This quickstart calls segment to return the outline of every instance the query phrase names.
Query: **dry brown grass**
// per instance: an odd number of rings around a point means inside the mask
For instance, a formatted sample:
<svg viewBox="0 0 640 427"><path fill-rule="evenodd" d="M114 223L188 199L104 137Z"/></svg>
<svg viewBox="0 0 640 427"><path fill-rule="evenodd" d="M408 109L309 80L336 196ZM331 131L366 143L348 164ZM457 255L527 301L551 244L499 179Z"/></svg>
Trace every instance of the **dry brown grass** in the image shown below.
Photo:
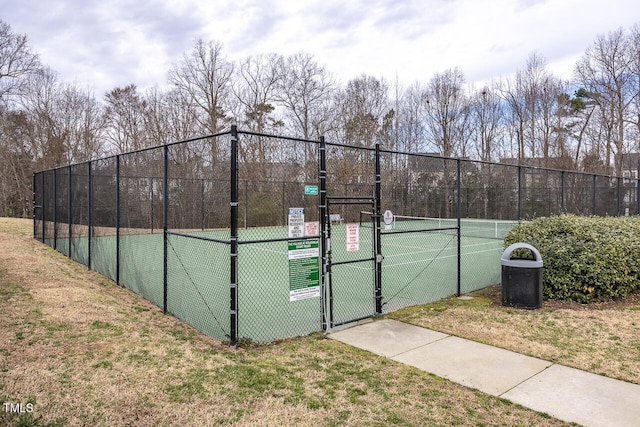
<svg viewBox="0 0 640 427"><path fill-rule="evenodd" d="M201 334L132 293L32 239L29 220L0 219L0 402L34 403L33 413L17 415L0 412L0 425L139 426L280 425L420 425L446 426L513 425L550 426L565 425L560 421L394 362L316 335L262 346L249 346L236 351Z"/></svg>
<svg viewBox="0 0 640 427"><path fill-rule="evenodd" d="M451 298L431 304L405 309L392 314L393 318L446 333L478 341L598 374L635 383L640 383L640 335L638 331L640 324L640 292L617 301L585 305L572 302L546 301L539 310L523 310L501 306L500 286L495 286L475 293L473 300L463 300Z"/></svg>

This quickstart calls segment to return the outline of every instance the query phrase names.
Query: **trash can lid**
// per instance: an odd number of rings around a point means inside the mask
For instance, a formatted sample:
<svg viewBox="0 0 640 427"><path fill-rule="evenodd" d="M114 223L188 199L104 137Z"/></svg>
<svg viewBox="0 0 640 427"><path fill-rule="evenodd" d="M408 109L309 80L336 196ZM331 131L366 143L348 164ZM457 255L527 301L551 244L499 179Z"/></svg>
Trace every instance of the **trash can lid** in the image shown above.
<svg viewBox="0 0 640 427"><path fill-rule="evenodd" d="M543 267L543 261L541 256L539 252L536 248L529 244L525 243L515 243L506 248L506 249L503 253L501 259L502 266L512 267L531 268L539 268ZM531 251L535 256L535 260L521 259L516 259L512 260L510 257L512 252L518 249L527 249Z"/></svg>

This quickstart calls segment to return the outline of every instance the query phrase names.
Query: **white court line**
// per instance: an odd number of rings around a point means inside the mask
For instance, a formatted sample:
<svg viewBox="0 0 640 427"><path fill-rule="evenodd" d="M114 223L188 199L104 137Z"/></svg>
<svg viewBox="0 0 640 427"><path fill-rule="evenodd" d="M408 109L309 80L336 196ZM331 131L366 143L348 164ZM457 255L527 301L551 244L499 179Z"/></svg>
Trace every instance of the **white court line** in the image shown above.
<svg viewBox="0 0 640 427"><path fill-rule="evenodd" d="M392 264L385 264L385 268L390 268L407 265L414 264L429 262L435 260L457 257L457 253L453 255L448 255L440 257L434 258L421 259L416 261L410 261L402 263ZM469 255L483 253L492 252L496 250L485 250L479 251L469 252L462 254L462 257ZM371 268L357 267L352 264L344 264L348 266L353 269L371 271Z"/></svg>
<svg viewBox="0 0 640 427"><path fill-rule="evenodd" d="M411 261L403 263L393 264L389 265L385 265L385 268L389 267L389 268L406 265L413 264L421 263L438 259L443 259L457 257L457 254L453 254L435 258L424 259L416 261ZM496 250L494 249L492 250L484 250L480 251L468 252L461 255L463 256L482 253L493 252Z"/></svg>
<svg viewBox="0 0 640 427"><path fill-rule="evenodd" d="M399 245L395 248L426 249L422 251L414 252L407 253L407 252L395 254L385 255L385 258L404 257L412 255L434 252L442 250L442 246L436 247L432 249L421 248L408 246L401 246ZM487 243L479 243L471 245L462 245L461 249L479 246L485 246L491 244L495 244L492 242ZM444 248L449 249L455 249L457 246L452 246L449 248L449 244ZM383 244L383 252L385 246ZM498 247L494 249L499 249Z"/></svg>

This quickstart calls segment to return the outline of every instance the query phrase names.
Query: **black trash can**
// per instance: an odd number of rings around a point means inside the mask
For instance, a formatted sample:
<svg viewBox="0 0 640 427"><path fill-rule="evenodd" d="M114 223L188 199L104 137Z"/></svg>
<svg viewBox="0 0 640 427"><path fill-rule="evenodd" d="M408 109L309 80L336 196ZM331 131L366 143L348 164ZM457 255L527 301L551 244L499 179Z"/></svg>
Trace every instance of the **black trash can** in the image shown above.
<svg viewBox="0 0 640 427"><path fill-rule="evenodd" d="M501 258L502 268L502 305L520 308L531 309L536 309L542 307L543 289L543 263L541 255L535 247L525 243L516 243L509 246L503 253ZM533 254L536 259L512 259L511 254L517 249L529 249Z"/></svg>

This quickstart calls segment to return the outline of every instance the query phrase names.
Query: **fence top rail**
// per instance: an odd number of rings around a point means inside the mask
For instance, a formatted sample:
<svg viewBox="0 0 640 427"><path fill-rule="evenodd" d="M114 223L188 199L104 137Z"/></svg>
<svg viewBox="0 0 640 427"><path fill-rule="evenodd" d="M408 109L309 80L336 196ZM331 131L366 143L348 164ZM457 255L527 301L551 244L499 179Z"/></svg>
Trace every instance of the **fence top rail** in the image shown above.
<svg viewBox="0 0 640 427"><path fill-rule="evenodd" d="M436 154L428 153L418 153L403 151L384 149L380 149L380 153L393 154L432 158L455 161L465 162L479 164L484 164L514 168L519 168L552 172L559 172L575 174L608 178L615 178L640 181L640 177L636 178L620 176L616 175L564 169L552 168L527 165L521 165L509 163L505 163L482 160L476 160L467 158L455 157L447 157ZM352 148L370 149L363 147L356 147L352 146ZM332 144L336 146L340 144Z"/></svg>
<svg viewBox="0 0 640 427"><path fill-rule="evenodd" d="M321 142L318 140L313 140L302 138L285 136L270 134L241 130L239 129L237 133L240 135L246 135L279 139L297 142L302 142L309 143L318 144Z"/></svg>
<svg viewBox="0 0 640 427"><path fill-rule="evenodd" d="M186 143L193 142L206 139L215 138L227 135L232 132L229 130L220 133L204 135L187 139L154 146L131 151L93 159L50 168L37 171L34 171L33 174L37 174L59 170L90 163L101 160L106 160L120 157L121 156L129 155L176 145Z"/></svg>

